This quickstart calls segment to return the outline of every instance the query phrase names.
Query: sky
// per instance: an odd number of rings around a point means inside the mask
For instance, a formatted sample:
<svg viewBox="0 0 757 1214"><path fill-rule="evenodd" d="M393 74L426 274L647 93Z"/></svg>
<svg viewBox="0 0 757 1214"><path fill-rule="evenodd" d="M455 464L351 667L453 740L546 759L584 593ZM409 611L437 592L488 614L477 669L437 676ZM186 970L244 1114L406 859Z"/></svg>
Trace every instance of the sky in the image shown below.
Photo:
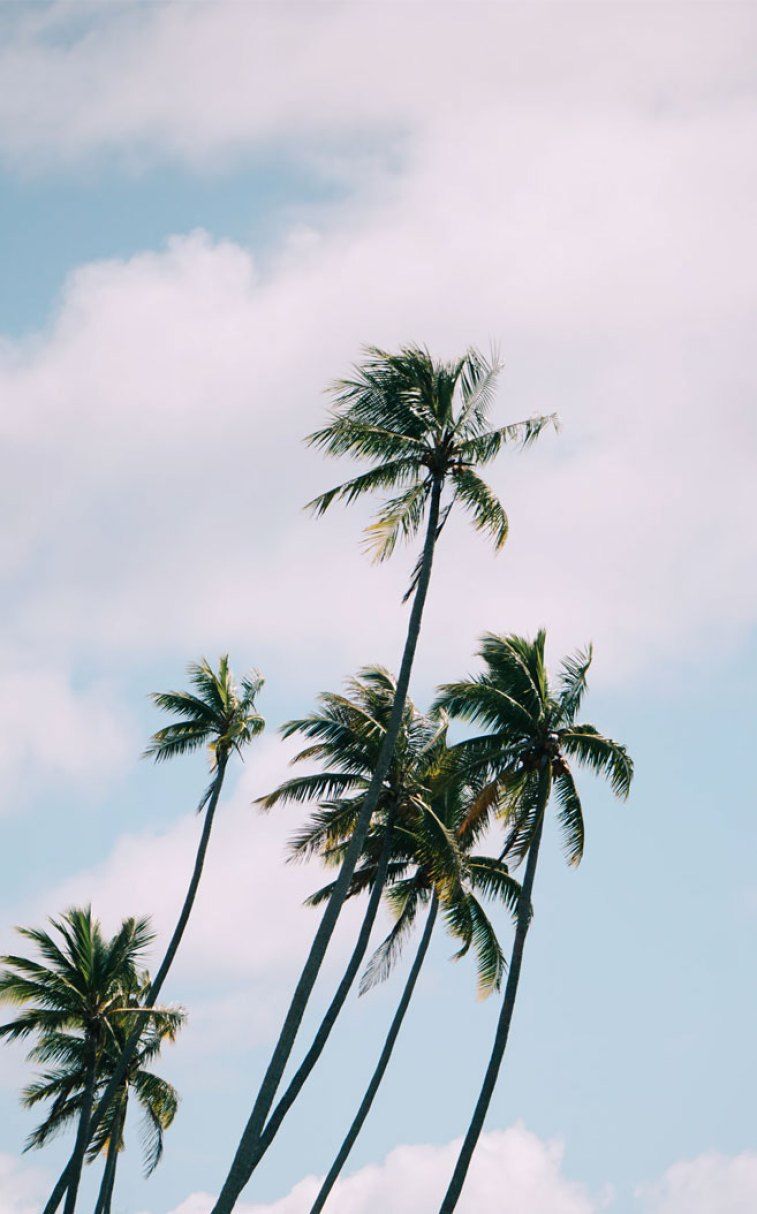
<svg viewBox="0 0 757 1214"><path fill-rule="evenodd" d="M207 774L202 756L153 769L139 757L158 720L147 693L182 685L188 661L229 651L235 671L263 670L266 732L229 776L195 913L165 995L188 1007L188 1026L160 1063L183 1097L162 1163L148 1182L141 1177L137 1124L130 1126L114 1213L206 1214L224 1177L315 922L302 902L321 874L281 863L299 811L260 814L251 803L285 777L292 750L277 728L369 661L397 667L408 615L401 601L414 552L372 567L360 545L367 512L336 510L316 522L301 507L347 472L301 442L325 418L327 385L353 365L364 345L421 341L442 358L494 345L505 363L493 416L504 422L556 410L562 426L527 453L505 452L488 477L510 512L511 536L499 557L459 519L444 529L411 694L425 708L438 684L474 671L480 634L547 628L550 661L593 639L596 654L586 715L632 751L637 777L627 806L586 778L587 854L578 871L566 869L555 832L548 829L510 1048L459 1214L744 1214L757 1208L757 1146L753 1112L757 833L751 784L757 571L754 385L757 10L752 4L214 3L89 4L61 1L0 7L0 655L0 948L14 948L13 929L88 900L110 929L127 914L151 914L164 939L179 909L201 824L192 810ZM475 999L475 974L439 933L377 1103L328 1207L336 1214L435 1214L475 1097L499 1007ZM243 1214L306 1214L376 1057L403 979L402 969L381 989L351 1003L320 1067L244 1196ZM0 1055L0 1214L36 1214L67 1152L64 1138L42 1153L21 1153L33 1120L18 1104L29 1071L21 1050ZM356 907L339 927L306 1027L316 1023L355 935Z"/></svg>

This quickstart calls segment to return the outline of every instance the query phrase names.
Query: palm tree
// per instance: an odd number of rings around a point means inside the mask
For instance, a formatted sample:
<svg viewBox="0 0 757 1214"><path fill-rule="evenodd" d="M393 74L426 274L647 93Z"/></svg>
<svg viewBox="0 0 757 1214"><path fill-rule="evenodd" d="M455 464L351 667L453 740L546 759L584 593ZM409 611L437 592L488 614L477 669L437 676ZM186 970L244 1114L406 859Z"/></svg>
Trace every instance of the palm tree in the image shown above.
<svg viewBox="0 0 757 1214"><path fill-rule="evenodd" d="M90 1163L105 1153L105 1165L94 1214L110 1214L118 1157L124 1145L124 1129L129 1098L132 1093L143 1111L143 1142L145 1174L150 1175L162 1157L164 1131L172 1124L178 1105L178 1096L173 1086L149 1069L166 1041L173 1042L186 1017L182 1009L175 1008L153 1009L127 1071L88 1148L87 1158ZM25 1088L22 1098L26 1107L35 1107L42 1102L52 1102L48 1115L29 1137L25 1149L40 1148L79 1115L85 1088L85 1041L79 1034L59 1031L45 1036L28 1056L35 1062L55 1064ZM125 987L119 996L124 1009L109 1016L109 1032L97 1066L97 1090L101 1091L117 1066L136 1017L127 1010L132 1007L138 1009L136 1016L143 1018L143 1011L150 985L150 977L145 971L130 988Z"/></svg>
<svg viewBox="0 0 757 1214"><path fill-rule="evenodd" d="M124 1010L124 991L133 987L141 954L154 938L147 919L127 919L110 941L104 937L99 923L92 916L91 908L72 908L59 918L50 920L55 934L40 929L18 928L19 933L36 947L40 960L11 955L1 958L5 968L0 974L0 999L22 1008L14 1019L0 1027L0 1038L11 1040L37 1039L32 1055L39 1059L54 1056L56 1045L74 1035L78 1037L80 1091L75 1142L68 1168L65 1214L73 1214L85 1155L92 1133L92 1112L101 1060L112 1041L114 1018Z"/></svg>
<svg viewBox="0 0 757 1214"><path fill-rule="evenodd" d="M227 655L223 655L215 671L205 659L188 667L192 691L175 691L153 694L151 698L157 707L174 715L176 719L155 733L145 752L146 756L160 762L207 747L210 755L212 778L198 805L198 812L205 811L204 823L189 884L178 919L164 956L147 994L148 1005L155 1003L177 953L196 898L216 810L221 793L229 759L234 751L242 757L244 747L263 731L265 723L254 704L265 680L256 672L242 678L237 687ZM92 1117L90 1135L94 1134L126 1073L140 1036L140 1024L136 1023L125 1044L122 1056L102 1094ZM54 1214L68 1184L73 1158L61 1174L42 1214Z"/></svg>
<svg viewBox="0 0 757 1214"><path fill-rule="evenodd" d="M467 722L485 726L487 733L459 744L460 759L489 779L490 805L499 794L513 827L507 845L516 859L528 858L516 915L516 929L504 998L491 1053L479 1096L439 1214L451 1214L457 1205L476 1144L481 1133L506 1048L531 914L531 899L545 815L552 793L568 863L578 865L584 850L584 818L580 799L570 764L570 760L608 778L616 797L628 797L634 768L625 747L602 735L593 725L577 723L592 655L591 647L563 661L555 687L550 687L544 659L545 633L541 630L532 641L516 636L485 635L479 650L486 670L480 675L442 687L436 706Z"/></svg>
<svg viewBox="0 0 757 1214"><path fill-rule="evenodd" d="M462 957L473 944L477 957L479 998L484 998L499 988L505 967L504 957L492 925L477 895L495 896L514 914L521 890L501 859L470 853L477 836L470 812L482 792L467 780L452 758L451 750L438 750L436 760L427 772L424 792L425 806L401 831L394 867L398 875L386 894L395 916L395 924L372 958L361 983L361 994L388 976L416 919L420 906L429 905L423 933L375 1068L355 1116L311 1208L310 1214L321 1213L367 1118L386 1071L427 954L440 906L449 931L463 943L454 958ZM322 900L329 890L321 890L311 901ZM414 868L408 875L409 859L414 860ZM355 892L362 882L353 880Z"/></svg>
<svg viewBox="0 0 757 1214"><path fill-rule="evenodd" d="M491 537L497 549L503 547L509 526L503 507L475 469L491 461L507 443L531 444L553 418L539 417L492 430L487 417L500 367L497 359L487 360L473 348L451 364L434 360L425 349L408 345L395 354L371 347L352 377L333 386L334 407L328 425L308 436L310 444L334 456L348 455L371 462L369 470L326 492L309 504L318 516L337 500L351 502L368 493L394 491L367 532L368 545L378 561L389 558L399 540L412 540L425 521L425 540L407 596L413 599L391 718L342 870L322 916L249 1117L212 1214L229 1214L252 1173L257 1147L344 901L387 770L399 730L430 580L436 541L456 500L470 513L474 526Z"/></svg>
<svg viewBox="0 0 757 1214"><path fill-rule="evenodd" d="M396 691L396 679L382 667L370 665L347 682L346 694L322 693L317 710L306 717L288 722L282 730L286 738L299 733L311 743L295 756L293 763L318 760L323 770L289 779L257 802L266 810L283 803L318 802L319 808L291 843L291 859L304 860L317 853L332 864L342 861L344 840L348 840L358 819L387 728ZM373 857L372 866L354 874L351 894L369 891L368 902L356 942L342 978L304 1058L267 1120L252 1163L253 1170L261 1160L323 1051L365 956L387 875L392 871L390 859L396 824L414 813L423 774L444 742L446 721L421 715L408 698L388 772L379 796L365 843L365 854Z"/></svg>

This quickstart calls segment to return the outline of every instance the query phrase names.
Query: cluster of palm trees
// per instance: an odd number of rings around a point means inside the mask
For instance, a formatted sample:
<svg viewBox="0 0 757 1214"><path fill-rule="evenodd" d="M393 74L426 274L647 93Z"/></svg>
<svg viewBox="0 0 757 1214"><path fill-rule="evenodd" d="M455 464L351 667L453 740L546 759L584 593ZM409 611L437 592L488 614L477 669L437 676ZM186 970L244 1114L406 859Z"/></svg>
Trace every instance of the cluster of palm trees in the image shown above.
<svg viewBox="0 0 757 1214"><path fill-rule="evenodd" d="M285 724L283 734L303 740L294 762L302 770L256 802L265 811L287 801L309 809L290 846L291 859L320 859L333 877L308 900L323 913L212 1214L230 1213L318 1062L361 970L360 993L386 978L418 924L420 934L410 969L366 1090L310 1210L321 1212L349 1157L383 1079L438 922L455 941L455 956L474 955L481 997L505 987L495 1037L475 1107L438 1214L450 1214L457 1206L505 1054L532 909L532 896L545 816L553 805L569 864L581 861L585 822L572 768L582 765L607 778L616 796L628 796L633 767L625 748L579 719L592 649L565 659L554 682L548 678L543 630L532 638L486 633L480 644L481 673L440 687L428 712L419 711L407 694L437 545L453 506L460 505L498 550L505 543L509 526L504 508L477 471L508 445L529 446L555 418L539 417L496 428L488 421L500 365L472 348L454 363L435 361L426 350L412 346L393 354L371 348L351 378L336 383L329 422L307 440L328 454L368 461L368 469L309 503L315 513L379 490L386 497L367 533L367 546L380 562L424 529L422 549L405 598L411 601L406 641L397 677L379 666L365 666L340 693L323 693L311 714ZM110 941L87 910L72 910L53 923L60 944L47 932L24 930L39 958L5 957L0 996L21 1008L0 1036L34 1039L30 1060L48 1067L23 1093L27 1104L46 1103L50 1111L27 1145L41 1146L62 1126L76 1125L72 1152L43 1212L73 1214L84 1162L105 1157L96 1214L109 1214L128 1098L132 1093L147 1115L146 1168L154 1168L177 1107L176 1091L146 1068L183 1025L184 1012L158 1001L191 914L229 761L264 729L256 704L263 680L256 673L236 683L224 656L215 670L206 660L190 667L190 690L154 695L156 706L172 715L170 723L155 734L146 752L159 761L208 746L213 776L200 801L203 823L196 859L179 920L153 979L139 965L150 935L147 921L128 920ZM352 954L301 1063L284 1086L283 1077L340 914L348 898L366 900ZM393 913L393 927L363 966L382 899ZM508 961L491 917L491 905L504 907L514 929ZM450 741L450 722L466 725L464 740Z"/></svg>

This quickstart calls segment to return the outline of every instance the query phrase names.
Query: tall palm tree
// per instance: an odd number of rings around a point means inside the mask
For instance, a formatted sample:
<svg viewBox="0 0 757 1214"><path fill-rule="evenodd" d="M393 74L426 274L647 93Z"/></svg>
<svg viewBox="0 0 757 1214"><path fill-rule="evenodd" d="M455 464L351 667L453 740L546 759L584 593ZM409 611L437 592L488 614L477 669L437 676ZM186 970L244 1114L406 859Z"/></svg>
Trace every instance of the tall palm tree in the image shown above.
<svg viewBox="0 0 757 1214"><path fill-rule="evenodd" d="M201 878L214 818L230 757L235 752L242 757L245 746L263 731L265 723L255 704L264 681L257 671L242 678L237 686L226 655L220 657L217 671L204 659L188 667L192 690L154 693L151 698L158 708L172 714L176 719L155 733L144 754L158 762L208 747L212 778L198 805L198 812L206 811L192 874L177 922L163 958L147 994L147 1004L155 1004L178 950L192 910ZM125 1076L132 1056L137 1047L141 1031L140 1024L136 1022L125 1044L121 1058L102 1094L92 1117L90 1135L94 1134ZM54 1214L67 1187L73 1162L73 1157L62 1171L42 1214Z"/></svg>
<svg viewBox="0 0 757 1214"><path fill-rule="evenodd" d="M12 954L1 958L5 968L0 974L0 999L22 1008L14 1019L0 1026L0 1038L11 1040L37 1039L31 1054L39 1059L54 1056L57 1045L75 1035L79 1037L80 1089L75 1142L69 1165L66 1193L65 1214L74 1210L86 1150L92 1134L92 1112L101 1060L113 1039L113 1021L124 1009L124 991L133 988L142 953L154 938L147 919L127 919L110 941L104 937L99 922L93 919L91 908L72 908L59 918L50 920L54 931L19 927L20 934L35 946L40 960Z"/></svg>
<svg viewBox="0 0 757 1214"><path fill-rule="evenodd" d="M399 540L412 540L425 521L425 539L408 594L413 600L391 718L356 827L332 895L325 908L235 1155L212 1214L229 1214L252 1173L257 1146L340 913L389 764L400 726L429 585L436 541L455 501L470 513L474 525L502 548L509 526L504 508L475 469L491 461L507 443L531 444L553 418L541 417L493 429L487 419L501 365L471 349L454 362L435 361L423 347L405 346L396 355L371 347L351 378L337 382L333 388L334 405L328 425L310 435L308 442L329 454L369 460L370 469L323 494L309 504L320 515L337 499L348 503L375 491L395 493L383 505L368 532L368 545L378 561L389 558Z"/></svg>
<svg viewBox="0 0 757 1214"><path fill-rule="evenodd" d="M317 853L328 862L339 864L342 858L344 841L351 836L371 780L391 714L396 688L396 679L382 667L370 665L347 682L345 694L323 693L317 709L306 717L288 722L283 728L284 736L302 735L310 743L294 757L293 763L318 760L323 770L288 780L257 802L267 810L278 804L315 802L320 806L291 843L291 859L304 860ZM444 743L446 721L421 715L408 698L387 776L377 801L364 849L373 859L372 867L354 875L352 893L369 891L368 902L356 942L340 982L308 1050L265 1123L251 1167L255 1168L269 1146L323 1051L364 958L388 873L396 826L417 811L416 806L423 775Z"/></svg>
<svg viewBox="0 0 757 1214"><path fill-rule="evenodd" d="M186 1017L180 1008L159 1008L153 1010L126 1073L88 1148L87 1157L89 1163L105 1154L105 1165L94 1214L110 1214L118 1157L124 1146L124 1131L128 1102L132 1093L144 1113L142 1134L145 1174L150 1175L162 1157L164 1131L172 1124L178 1105L178 1096L173 1086L150 1069L165 1042L173 1042ZM43 1102L51 1102L47 1116L28 1138L25 1150L41 1147L79 1115L85 1089L86 1062L84 1037L70 1031L47 1033L28 1055L35 1063L54 1063L23 1090L22 1099L26 1107L35 1107ZM144 1018L143 1010L150 986L150 977L145 971L131 987L124 987L119 997L124 1009L109 1016L109 1031L97 1067L97 1091L101 1091L116 1068L136 1017ZM137 1014L128 1012L133 1006Z"/></svg>
<svg viewBox="0 0 757 1214"><path fill-rule="evenodd" d="M399 833L394 883L389 886L386 895L395 916L395 925L374 954L361 982L361 993L386 978L398 958L406 936L412 931L420 906L429 905L423 933L371 1079L345 1137L313 1203L310 1214L321 1213L365 1123L388 1066L429 948L440 906L449 931L463 943L454 957L462 957L473 945L477 958L479 998L484 998L499 988L506 965L493 927L478 896L496 897L514 914L520 895L520 885L510 876L507 866L498 858L473 854L470 849L478 834L471 824L471 806L478 800L481 790L471 785L452 760L452 751L440 751L427 774L424 792L425 812L419 812ZM323 889L311 901L321 900L328 891ZM362 883L353 879L355 892Z"/></svg>
<svg viewBox="0 0 757 1214"><path fill-rule="evenodd" d="M486 733L461 743L457 750L470 767L489 777L490 803L500 794L513 827L508 844L515 859L527 858L523 883L516 914L516 929L504 998L491 1053L479 1096L439 1214L451 1214L457 1205L494 1090L507 1043L518 986L526 937L531 919L531 899L545 815L553 793L568 863L577 866L583 854L585 833L582 806L570 764L574 762L608 778L613 792L620 798L628 797L634 768L625 747L601 734L594 725L577 723L592 655L591 647L563 661L555 686L550 686L544 659L545 633L541 630L532 641L516 636L485 635L480 648L485 672L465 681L442 686L436 705L452 716L486 728Z"/></svg>

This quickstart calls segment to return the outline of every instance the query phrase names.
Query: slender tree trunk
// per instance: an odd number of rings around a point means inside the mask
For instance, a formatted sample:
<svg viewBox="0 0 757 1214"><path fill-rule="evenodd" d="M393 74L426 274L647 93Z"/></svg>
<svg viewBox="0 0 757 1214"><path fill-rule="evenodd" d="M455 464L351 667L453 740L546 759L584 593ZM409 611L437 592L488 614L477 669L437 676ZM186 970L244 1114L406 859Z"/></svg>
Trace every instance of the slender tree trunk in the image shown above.
<svg viewBox="0 0 757 1214"><path fill-rule="evenodd" d="M289 1057L311 993L348 891L349 885L390 764L401 724L430 578L438 526L442 481L436 476L433 481L426 534L420 571L408 625L408 630L390 720L364 803L331 897L325 909L295 990L276 1045L226 1179L212 1214L229 1214L252 1173L258 1143Z"/></svg>
<svg viewBox="0 0 757 1214"><path fill-rule="evenodd" d="M386 835L368 903L356 944L338 988L319 1026L309 1050L270 1115L261 1134L252 1163L253 1171L272 1142L290 1108L296 1099L324 1049L339 1014L345 1002L366 952L384 889L391 851L394 816L386 827Z"/></svg>
<svg viewBox="0 0 757 1214"><path fill-rule="evenodd" d="M111 1139L109 1143L100 1187L94 1211L94 1214L105 1214L110 1186L111 1174L114 1170L117 1151L114 1138Z"/></svg>
<svg viewBox="0 0 757 1214"><path fill-rule="evenodd" d="M525 943L531 919L531 897L546 809L551 789L551 768L542 768L539 817L530 847L518 908L515 934L506 987L492 1050L476 1106L458 1157L448 1189L439 1210L439 1214L452 1214L459 1200L475 1148L483 1128L506 1048L518 986Z"/></svg>
<svg viewBox="0 0 757 1214"><path fill-rule="evenodd" d="M162 962L146 996L145 1007L153 1006L161 990L179 947L194 904L202 873L216 809L223 785L228 758L224 753L219 759L212 792L206 808L202 832L189 885L179 917ZM144 1028L144 1016L138 1015L135 1027L127 1040L119 1061L96 1107L89 1126L89 1141L99 1125L125 1075ZM44 1209L42 1214L54 1214L69 1184L74 1168L73 1153L58 1180ZM73 1214L73 1205L69 1209L68 1197L63 1214Z"/></svg>
<svg viewBox="0 0 757 1214"><path fill-rule="evenodd" d="M108 1144L105 1167L97 1200L95 1207L94 1214L108 1214L114 1185L116 1166L125 1117L125 1105L123 1110L119 1115Z"/></svg>
<svg viewBox="0 0 757 1214"><path fill-rule="evenodd" d="M82 1105L74 1148L71 1158L71 1168L70 1179L67 1190L64 1214L73 1214L86 1150L89 1141L91 1118L96 1085L97 1051L96 1042L91 1040L89 1046L89 1056L86 1071Z"/></svg>
<svg viewBox="0 0 757 1214"><path fill-rule="evenodd" d="M103 1210L103 1214L111 1214L113 1197L115 1185L117 1165L121 1154L117 1153L115 1157L108 1187L105 1205Z"/></svg>
<svg viewBox="0 0 757 1214"><path fill-rule="evenodd" d="M311 1208L310 1214L320 1214L346 1162L367 1117L388 1065L422 966L426 956L437 915L438 901L434 893L421 940L376 1067L365 1094L350 1128Z"/></svg>

